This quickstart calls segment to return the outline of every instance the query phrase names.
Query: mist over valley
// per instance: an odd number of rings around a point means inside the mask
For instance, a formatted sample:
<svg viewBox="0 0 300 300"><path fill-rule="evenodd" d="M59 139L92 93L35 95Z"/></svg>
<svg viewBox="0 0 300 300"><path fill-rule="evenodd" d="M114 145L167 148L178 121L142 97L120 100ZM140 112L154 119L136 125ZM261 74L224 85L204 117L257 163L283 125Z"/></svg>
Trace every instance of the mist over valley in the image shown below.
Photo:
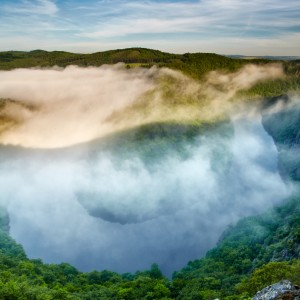
<svg viewBox="0 0 300 300"><path fill-rule="evenodd" d="M267 66L249 65L232 74L212 73L199 83L177 72L166 69L138 69L128 70L121 65L96 68L38 69L0 72L1 82L0 97L6 99L1 114L11 121L1 133L1 202L9 211L11 236L22 244L29 257L41 258L47 262L69 262L83 271L107 269L119 272L132 272L149 267L153 262L158 263L164 273L168 275L182 267L190 260L203 256L218 240L223 231L242 217L258 214L273 206L282 203L292 190L282 179L277 170L278 153L273 141L262 126L260 108L252 104L243 104L232 100L238 91L250 87L259 81L283 76L280 64Z"/></svg>
<svg viewBox="0 0 300 300"><path fill-rule="evenodd" d="M218 295L253 294L264 284L255 287L251 282L255 270L275 259L279 264L291 261L289 268L297 270L298 244L297 239L299 162L298 153L299 93L298 62L256 61L247 62L211 55L189 56L183 71L171 62L162 64L121 63L86 67L81 65L33 67L0 71L0 147L1 221L0 242L13 260L19 259L15 267L18 274L26 267L39 271L47 287L43 290L38 283L35 295L61 295L67 290L74 299L100 299L104 293L108 299L114 299L120 293L128 293L127 299L142 299L146 296L155 299L185 299L194 293L199 296L208 292L210 300ZM199 73L195 66L207 66L211 60L210 67ZM295 271L286 271L283 278L293 278ZM152 55L151 50L140 49L140 55ZM152 52L165 58L169 54ZM138 284L147 281L144 290ZM122 54L132 55L132 48ZM222 60L226 68L218 67ZM30 283L36 286L36 278ZM137 286L126 290L128 285Z"/></svg>

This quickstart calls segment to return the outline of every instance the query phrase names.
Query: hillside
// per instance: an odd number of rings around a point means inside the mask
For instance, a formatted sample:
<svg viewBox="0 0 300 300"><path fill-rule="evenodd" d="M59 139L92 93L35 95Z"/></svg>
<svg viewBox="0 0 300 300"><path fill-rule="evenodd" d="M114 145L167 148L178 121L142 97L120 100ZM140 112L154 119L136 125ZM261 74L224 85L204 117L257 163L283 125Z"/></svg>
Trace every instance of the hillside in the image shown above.
<svg viewBox="0 0 300 300"><path fill-rule="evenodd" d="M213 299L216 297L223 299L241 299L242 296L254 296L257 291L270 284L275 283L283 279L291 279L295 284L299 284L300 259L300 241L299 237L300 223L299 215L300 211L300 201L299 196L288 200L282 207L278 207L268 213L255 217L251 217L241 220L233 227L227 230L223 235L217 247L208 252L205 258L188 263L188 266L181 271L174 274L173 285L179 289L177 299Z"/></svg>
<svg viewBox="0 0 300 300"><path fill-rule="evenodd" d="M138 65L142 65L148 67L155 64L159 66L173 66L177 69L181 66L184 71L189 66L199 67L198 74L202 74L207 71L221 68L233 70L247 63L242 60L234 60L220 55L207 53L186 54L182 55L166 53L161 51L142 48L131 48L127 49L112 50L90 54L80 54L58 51L49 52L41 50L35 50L28 52L11 51L5 52L0 52L0 69L7 70L16 68L41 67L59 66L64 67L69 65L90 66L100 66L104 64L115 64L121 62L128 64L128 67ZM257 60L256 62L268 62L268 60Z"/></svg>
<svg viewBox="0 0 300 300"><path fill-rule="evenodd" d="M281 79L267 80L269 81L259 83L247 90L242 91L238 94L244 98L272 97L287 93L291 91L298 91L300 84L300 65L299 60L290 61L280 60L270 60L265 58L261 58L249 60L237 58L233 58L211 53L200 53L172 54L150 49L142 48L130 48L126 49L120 49L101 52L97 52L92 54L80 54L61 51L54 51L50 52L42 50L34 50L29 52L13 51L0 52L0 70L10 70L18 68L47 68L57 66L64 67L71 65L76 65L82 67L95 66L99 66L107 64L125 63L127 68L143 67L149 68L155 65L161 68L166 67L171 69L180 71L189 76L197 80L202 80L208 73L212 71L235 72L250 63L256 65L265 65L280 62L283 66L285 71L286 77Z"/></svg>

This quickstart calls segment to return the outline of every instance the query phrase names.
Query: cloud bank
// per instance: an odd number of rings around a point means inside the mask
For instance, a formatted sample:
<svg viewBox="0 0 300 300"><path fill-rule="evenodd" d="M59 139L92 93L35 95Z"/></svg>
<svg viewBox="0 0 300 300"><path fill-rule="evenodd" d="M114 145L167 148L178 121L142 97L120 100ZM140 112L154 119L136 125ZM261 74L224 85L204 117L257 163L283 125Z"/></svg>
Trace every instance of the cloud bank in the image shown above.
<svg viewBox="0 0 300 300"><path fill-rule="evenodd" d="M0 133L0 143L37 148L54 148L68 146L78 143L85 142L101 137L113 132L153 122L206 120L218 117L220 114L227 113L231 106L228 101L239 91L250 87L259 81L283 77L282 66L277 64L264 66L248 65L236 72L231 74L216 72L211 72L202 83L197 82L174 70L153 68L149 69L136 68L128 70L121 64L113 66L82 68L71 66L64 69L57 68L51 69L19 69L11 71L0 71L0 98L13 99L13 103L9 102L0 113L0 116L15 123L12 127Z"/></svg>

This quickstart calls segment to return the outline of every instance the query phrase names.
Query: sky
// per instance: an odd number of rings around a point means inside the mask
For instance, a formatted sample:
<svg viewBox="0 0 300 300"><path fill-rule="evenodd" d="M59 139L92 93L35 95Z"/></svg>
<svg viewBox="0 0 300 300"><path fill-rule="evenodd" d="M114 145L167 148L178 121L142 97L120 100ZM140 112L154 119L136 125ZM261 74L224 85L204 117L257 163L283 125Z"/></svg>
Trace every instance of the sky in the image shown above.
<svg viewBox="0 0 300 300"><path fill-rule="evenodd" d="M32 50L36 49L53 50L62 50L83 53L89 53L106 50L133 47L145 47L173 53L200 52L210 52L222 54L262 55L277 55L296 56L300 55L300 0L254 0L250 1L234 0L149 0L145 1L105 0L88 0L84 1L74 0L1 0L0 17L0 51L15 50Z"/></svg>

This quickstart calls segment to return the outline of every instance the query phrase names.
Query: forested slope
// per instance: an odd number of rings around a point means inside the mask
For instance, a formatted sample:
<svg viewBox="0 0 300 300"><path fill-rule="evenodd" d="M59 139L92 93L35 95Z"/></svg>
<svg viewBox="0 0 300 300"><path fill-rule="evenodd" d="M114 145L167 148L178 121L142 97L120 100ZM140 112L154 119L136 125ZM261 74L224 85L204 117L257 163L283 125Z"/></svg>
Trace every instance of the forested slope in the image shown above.
<svg viewBox="0 0 300 300"><path fill-rule="evenodd" d="M178 299L213 299L217 297L232 299L241 299L242 296L254 296L254 294L265 286L283 279L291 279L295 284L299 284L300 260L300 240L299 236L300 228L300 197L290 198L282 207L276 208L265 214L253 217L249 217L238 222L234 227L227 229L216 248L208 252L205 258L191 262L181 271L174 274L173 285L179 290L178 295Z"/></svg>
<svg viewBox="0 0 300 300"><path fill-rule="evenodd" d="M11 70L17 68L29 68L38 67L45 68L57 66L64 67L71 65L75 65L83 67L92 66L100 66L106 64L115 64L120 62L125 63L127 68L140 67L138 66L149 68L153 66L165 67L181 71L185 74L197 80L201 80L208 72L213 71L233 72L248 64L260 65L273 64L277 62L283 64L286 75L286 78L271 80L257 84L248 91L244 91L240 94L245 97L272 96L277 96L288 92L292 90L299 90L300 65L299 60L291 61L279 61L264 59L235 59L212 53L198 53L172 54L150 49L142 48L127 48L94 53L90 54L80 54L61 51L54 51L50 52L42 50L34 50L29 52L13 51L0 52L0 70Z"/></svg>

